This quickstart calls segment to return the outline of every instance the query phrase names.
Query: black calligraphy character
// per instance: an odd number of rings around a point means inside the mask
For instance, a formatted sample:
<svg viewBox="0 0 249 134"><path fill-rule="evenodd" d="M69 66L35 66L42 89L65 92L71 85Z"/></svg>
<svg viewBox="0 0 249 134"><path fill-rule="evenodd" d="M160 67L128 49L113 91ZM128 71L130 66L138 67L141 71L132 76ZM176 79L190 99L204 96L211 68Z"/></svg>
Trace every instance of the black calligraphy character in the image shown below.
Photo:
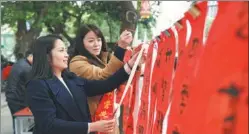
<svg viewBox="0 0 249 134"><path fill-rule="evenodd" d="M141 117L145 120L147 115L146 114L145 102L142 100L141 103Z"/></svg>
<svg viewBox="0 0 249 134"><path fill-rule="evenodd" d="M156 95L157 87L157 83L156 81L153 85L152 90Z"/></svg>
<svg viewBox="0 0 249 134"><path fill-rule="evenodd" d="M235 124L234 126L236 114L237 110L236 109L238 101L238 99L240 92L235 86L235 85L231 84L233 85L231 85L227 88L223 88L218 90L219 93L226 94L231 98L229 103L230 105L229 107L233 110L231 111L230 111L229 115L224 118L224 126L223 130L225 134L232 134L234 130Z"/></svg>
<svg viewBox="0 0 249 134"><path fill-rule="evenodd" d="M165 93L165 92L167 88L167 81L163 79L162 82L162 101L164 101Z"/></svg>
<svg viewBox="0 0 249 134"><path fill-rule="evenodd" d="M181 106L180 110L181 108L180 114L182 114L186 106L186 98L190 97L189 96L188 90L188 86L185 84L182 85L181 97L182 95L182 100L180 104L180 108Z"/></svg>
<svg viewBox="0 0 249 134"><path fill-rule="evenodd" d="M199 43L199 39L198 38L194 38L193 40L192 49L195 49Z"/></svg>
<svg viewBox="0 0 249 134"><path fill-rule="evenodd" d="M248 39L248 30L247 32L248 28L248 24L246 23L244 24L242 24L236 31L236 36L240 38L245 40Z"/></svg>
<svg viewBox="0 0 249 134"><path fill-rule="evenodd" d="M144 132L144 127L140 125L138 127L138 132L139 134L143 134Z"/></svg>
<svg viewBox="0 0 249 134"><path fill-rule="evenodd" d="M158 54L156 61L157 68L158 67L160 67L160 58L162 54L163 50L164 49L161 49Z"/></svg>
<svg viewBox="0 0 249 134"><path fill-rule="evenodd" d="M234 85L230 85L230 87L228 88L223 88L217 91L220 93L225 93L229 95L231 97L238 97L239 93L239 91Z"/></svg>
<svg viewBox="0 0 249 134"><path fill-rule="evenodd" d="M156 59L156 64L159 69L160 66L160 59Z"/></svg>
<svg viewBox="0 0 249 134"><path fill-rule="evenodd" d="M236 33L237 37L238 37L245 40L248 39L248 21L246 18L246 22L245 22L240 26L239 27L236 31ZM248 8L248 3L246 4L242 4L242 8L241 6L239 13L238 11L238 18L236 19L240 20L244 20L244 19L248 13L247 14L248 10L247 12Z"/></svg>
<svg viewBox="0 0 249 134"><path fill-rule="evenodd" d="M128 125L127 127L132 130L133 130L133 125L129 124Z"/></svg>
<svg viewBox="0 0 249 134"><path fill-rule="evenodd" d="M188 98L189 96L188 90L188 86L185 84L183 84L182 87L182 91L181 92L182 96L184 96ZM182 98L183 100L185 99L183 98Z"/></svg>
<svg viewBox="0 0 249 134"><path fill-rule="evenodd" d="M164 79L162 79L162 89L166 89L167 87L167 81Z"/></svg>
<svg viewBox="0 0 249 134"><path fill-rule="evenodd" d="M198 38L194 38L192 42L192 47L188 55L190 59L191 58L193 57L195 53L195 49L197 48L199 43L199 39Z"/></svg>
<svg viewBox="0 0 249 134"><path fill-rule="evenodd" d="M157 124L157 129L161 130L160 131L160 133L162 133L162 129L163 123L164 118L162 112L158 111L158 115Z"/></svg>
<svg viewBox="0 0 249 134"><path fill-rule="evenodd" d="M181 134L179 132L174 130L172 133L173 134Z"/></svg>
<svg viewBox="0 0 249 134"><path fill-rule="evenodd" d="M173 129L172 134L180 134L180 133L177 126L175 126L174 131Z"/></svg>
<svg viewBox="0 0 249 134"><path fill-rule="evenodd" d="M169 61L172 54L172 51L169 47L166 52L166 61L167 63L168 59Z"/></svg>

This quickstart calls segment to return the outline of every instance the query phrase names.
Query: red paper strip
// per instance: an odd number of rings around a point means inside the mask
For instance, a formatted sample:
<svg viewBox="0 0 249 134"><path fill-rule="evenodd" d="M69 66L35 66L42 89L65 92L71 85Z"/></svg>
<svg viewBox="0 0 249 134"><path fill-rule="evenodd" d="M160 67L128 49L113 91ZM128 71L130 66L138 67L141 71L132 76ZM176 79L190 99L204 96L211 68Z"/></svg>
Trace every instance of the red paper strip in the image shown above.
<svg viewBox="0 0 249 134"><path fill-rule="evenodd" d="M206 16L207 10L207 2L202 2L196 5L196 6L199 10L201 12L200 16L199 16L195 19L187 12L185 16L190 22L192 28L192 32L187 47L183 50L181 62L178 67L176 71L175 78L173 85L173 92L172 105L171 110L169 115L167 132L168 134L185 132L185 129L183 127L183 120L185 120L186 116L188 116L185 111L191 111L193 110L188 108L188 100L191 96L192 90L191 92L190 82L193 77L194 77L195 73L195 69L197 69L197 66L202 52L204 47L202 42L203 40L203 33Z"/></svg>

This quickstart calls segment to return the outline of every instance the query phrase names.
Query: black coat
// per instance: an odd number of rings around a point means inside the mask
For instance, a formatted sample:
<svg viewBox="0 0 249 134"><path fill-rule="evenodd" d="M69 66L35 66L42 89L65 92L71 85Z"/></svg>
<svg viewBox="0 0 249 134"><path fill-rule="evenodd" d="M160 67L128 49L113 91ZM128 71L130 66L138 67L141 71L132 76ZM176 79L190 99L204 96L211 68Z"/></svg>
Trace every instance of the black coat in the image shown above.
<svg viewBox="0 0 249 134"><path fill-rule="evenodd" d="M34 134L86 134L88 129L88 124L91 120L90 114L87 101L87 96L94 96L106 93L111 91L118 87L121 83L128 79L128 74L124 70L124 68L122 68L106 80L91 80L91 81L75 76L70 78L63 75L63 79L74 97L72 97L66 88L60 80L56 78L47 80L40 80L42 79L35 80L31 80L27 85L27 93L28 103L31 110L33 114L35 121L35 129Z"/></svg>
<svg viewBox="0 0 249 134"><path fill-rule="evenodd" d="M25 107L27 106L26 99L26 89L25 85L28 80L29 76L29 74L32 68L31 65L26 58L25 59L21 59L14 64L11 69L10 75L8 76L6 90L5 96L6 94L6 99L8 103L17 105L21 107Z"/></svg>

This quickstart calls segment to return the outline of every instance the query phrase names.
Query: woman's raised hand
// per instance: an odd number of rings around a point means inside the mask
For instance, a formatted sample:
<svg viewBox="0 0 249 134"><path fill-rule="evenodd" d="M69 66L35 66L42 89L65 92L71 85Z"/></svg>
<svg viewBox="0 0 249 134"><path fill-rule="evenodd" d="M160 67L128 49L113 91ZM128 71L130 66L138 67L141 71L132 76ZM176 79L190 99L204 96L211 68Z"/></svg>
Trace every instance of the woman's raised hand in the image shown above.
<svg viewBox="0 0 249 134"><path fill-rule="evenodd" d="M122 32L118 41L119 42L117 42L119 47L126 49L132 41L133 40L132 33L130 31L126 30Z"/></svg>

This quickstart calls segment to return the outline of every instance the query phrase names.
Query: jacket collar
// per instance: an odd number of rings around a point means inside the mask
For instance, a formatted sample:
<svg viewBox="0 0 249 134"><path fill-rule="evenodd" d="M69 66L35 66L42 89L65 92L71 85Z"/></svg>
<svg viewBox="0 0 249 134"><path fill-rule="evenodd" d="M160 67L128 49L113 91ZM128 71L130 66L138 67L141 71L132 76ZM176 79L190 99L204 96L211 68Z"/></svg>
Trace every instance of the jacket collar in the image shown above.
<svg viewBox="0 0 249 134"><path fill-rule="evenodd" d="M78 88L75 88L73 81L68 79L64 78L64 80L67 85L73 96L73 99L72 97L66 88L59 79L55 77L55 78L47 80L45 80L53 94L54 98L68 113L68 115L72 117L74 120L78 121L82 121L82 115L81 115L84 110L83 107L84 104L78 105L80 108L80 112L77 106L79 100L82 103L87 101L83 100L84 97L81 95L85 94L81 91L81 93Z"/></svg>

